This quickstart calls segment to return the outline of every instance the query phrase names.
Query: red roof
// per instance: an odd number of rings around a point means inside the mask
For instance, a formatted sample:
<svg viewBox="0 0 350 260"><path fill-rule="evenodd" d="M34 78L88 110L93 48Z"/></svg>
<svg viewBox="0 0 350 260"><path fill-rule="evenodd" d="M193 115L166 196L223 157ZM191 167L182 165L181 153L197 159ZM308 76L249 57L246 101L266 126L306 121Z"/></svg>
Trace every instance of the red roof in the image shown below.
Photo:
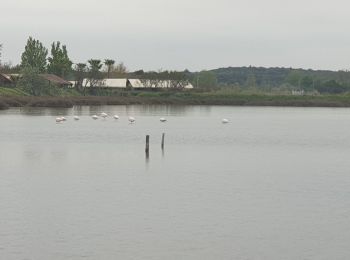
<svg viewBox="0 0 350 260"><path fill-rule="evenodd" d="M10 76L6 74L0 73L0 80L4 82L11 83L13 83L13 81Z"/></svg>
<svg viewBox="0 0 350 260"><path fill-rule="evenodd" d="M59 85L72 85L72 83L60 77L53 74L40 74L41 77L51 82L52 83Z"/></svg>

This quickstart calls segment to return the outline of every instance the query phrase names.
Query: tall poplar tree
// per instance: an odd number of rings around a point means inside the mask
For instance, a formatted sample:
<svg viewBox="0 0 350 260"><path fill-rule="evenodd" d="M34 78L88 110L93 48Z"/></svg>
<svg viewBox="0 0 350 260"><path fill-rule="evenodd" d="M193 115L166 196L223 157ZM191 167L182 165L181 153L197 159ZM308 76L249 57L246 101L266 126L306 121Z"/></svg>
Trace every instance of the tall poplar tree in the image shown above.
<svg viewBox="0 0 350 260"><path fill-rule="evenodd" d="M30 37L29 38L26 45L23 54L22 52L21 60L21 64L22 68L29 67L33 68L40 73L45 72L46 68L48 51L39 40L35 40L34 38Z"/></svg>
<svg viewBox="0 0 350 260"><path fill-rule="evenodd" d="M47 69L48 72L56 75L61 77L65 77L71 70L72 64L71 60L69 59L67 49L65 45L61 45L59 41L55 42L53 42L51 46L51 57L48 58L49 63Z"/></svg>

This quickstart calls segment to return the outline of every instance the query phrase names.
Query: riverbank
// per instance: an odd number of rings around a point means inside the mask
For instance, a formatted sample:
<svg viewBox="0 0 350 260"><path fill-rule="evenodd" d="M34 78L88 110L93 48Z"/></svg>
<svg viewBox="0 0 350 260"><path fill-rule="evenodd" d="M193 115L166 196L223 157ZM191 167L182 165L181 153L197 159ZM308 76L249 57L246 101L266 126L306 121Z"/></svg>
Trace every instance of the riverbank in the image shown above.
<svg viewBox="0 0 350 260"><path fill-rule="evenodd" d="M227 94L229 95L214 93L192 93L180 92L175 94L151 92L149 93L140 93L134 96L130 95L126 96L81 96L59 97L45 97L23 96L0 96L0 109L6 109L10 107L62 107L67 108L75 106L86 105L132 105L136 104L143 105L151 105L155 104L164 105L214 105L249 106L281 106L304 107L350 107L350 95L344 95L297 96L285 95L251 94Z"/></svg>

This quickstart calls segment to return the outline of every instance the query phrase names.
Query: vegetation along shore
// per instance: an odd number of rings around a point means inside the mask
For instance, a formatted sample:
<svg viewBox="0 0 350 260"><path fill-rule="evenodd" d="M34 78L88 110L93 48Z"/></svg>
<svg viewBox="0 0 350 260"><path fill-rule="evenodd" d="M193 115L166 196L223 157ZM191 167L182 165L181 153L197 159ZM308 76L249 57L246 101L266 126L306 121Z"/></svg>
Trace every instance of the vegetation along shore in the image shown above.
<svg viewBox="0 0 350 260"><path fill-rule="evenodd" d="M6 109L10 107L71 107L75 105L115 105L148 104L201 105L263 106L337 107L350 107L350 72L345 70L339 71L311 70L287 68L235 67L222 68L204 71L192 72L188 70L178 71L142 71L144 70L129 71L123 62L116 63L114 59L91 59L86 62L74 62L69 58L67 47L58 41L52 43L50 52L39 40L29 37L21 57L21 63L17 65L0 61L0 109ZM0 42L0 59L3 50Z"/></svg>
<svg viewBox="0 0 350 260"><path fill-rule="evenodd" d="M330 95L308 96L278 95L274 95L263 93L234 93L229 91L229 93L220 91L212 92L199 92L145 92L119 93L119 95L109 96L52 96L7 95L0 96L0 109L6 109L10 107L62 107L67 108L75 106L88 105L133 105L137 104L142 105L199 105L219 105L242 106L283 106L306 107L350 107L350 95Z"/></svg>

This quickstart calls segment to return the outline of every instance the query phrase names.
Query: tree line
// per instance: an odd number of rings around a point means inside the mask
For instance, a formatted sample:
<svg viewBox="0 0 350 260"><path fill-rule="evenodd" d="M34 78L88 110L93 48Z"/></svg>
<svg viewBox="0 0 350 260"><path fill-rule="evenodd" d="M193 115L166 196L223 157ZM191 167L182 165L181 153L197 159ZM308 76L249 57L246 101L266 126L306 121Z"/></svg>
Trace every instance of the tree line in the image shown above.
<svg viewBox="0 0 350 260"><path fill-rule="evenodd" d="M13 66L10 64L2 64L0 59L0 71L10 73L20 74L22 76L18 79L17 86L22 88L32 95L38 95L49 94L55 89L39 76L44 73L53 74L68 80L75 80L80 82L80 76L87 77L93 87L95 82L105 77L106 73L108 77L113 73L126 73L126 68L123 63L120 63L116 66L114 66L116 60L106 59L103 61L99 59L91 59L86 63L81 63L73 64L72 60L69 58L66 45L62 44L58 41L51 44L50 56L49 51L39 40L29 37L26 43L25 48L21 56L21 61L19 65ZM0 44L0 57L1 59L2 44ZM101 70L103 66L106 66L106 72ZM78 90L82 90L81 86L78 85Z"/></svg>
<svg viewBox="0 0 350 260"><path fill-rule="evenodd" d="M44 91L50 89L46 82L39 75L45 73L54 74L68 80L75 81L76 89L80 92L85 94L88 86L90 94L95 94L97 86L102 86L103 79L107 78L130 77L138 77L146 88L151 87L157 88L163 80L169 80L169 88L183 89L190 81L190 73L171 71L145 72L143 70L129 73L125 65L121 62L117 65L114 59L90 59L86 62L73 63L69 57L66 45L62 44L58 41L52 43L50 52L39 40L29 37L25 46L24 51L21 56L21 63L16 66L2 65L0 68L3 72L16 73L20 73L21 77L18 82L18 86L23 88L31 94L36 95L48 94ZM2 46L0 45L0 55Z"/></svg>
<svg viewBox="0 0 350 260"><path fill-rule="evenodd" d="M307 92L313 92L337 94L350 91L350 71L307 70L303 69L281 68L246 67L229 67L217 69L210 71L216 74L218 85L228 87L251 88L259 89L267 91L273 89L300 90Z"/></svg>

